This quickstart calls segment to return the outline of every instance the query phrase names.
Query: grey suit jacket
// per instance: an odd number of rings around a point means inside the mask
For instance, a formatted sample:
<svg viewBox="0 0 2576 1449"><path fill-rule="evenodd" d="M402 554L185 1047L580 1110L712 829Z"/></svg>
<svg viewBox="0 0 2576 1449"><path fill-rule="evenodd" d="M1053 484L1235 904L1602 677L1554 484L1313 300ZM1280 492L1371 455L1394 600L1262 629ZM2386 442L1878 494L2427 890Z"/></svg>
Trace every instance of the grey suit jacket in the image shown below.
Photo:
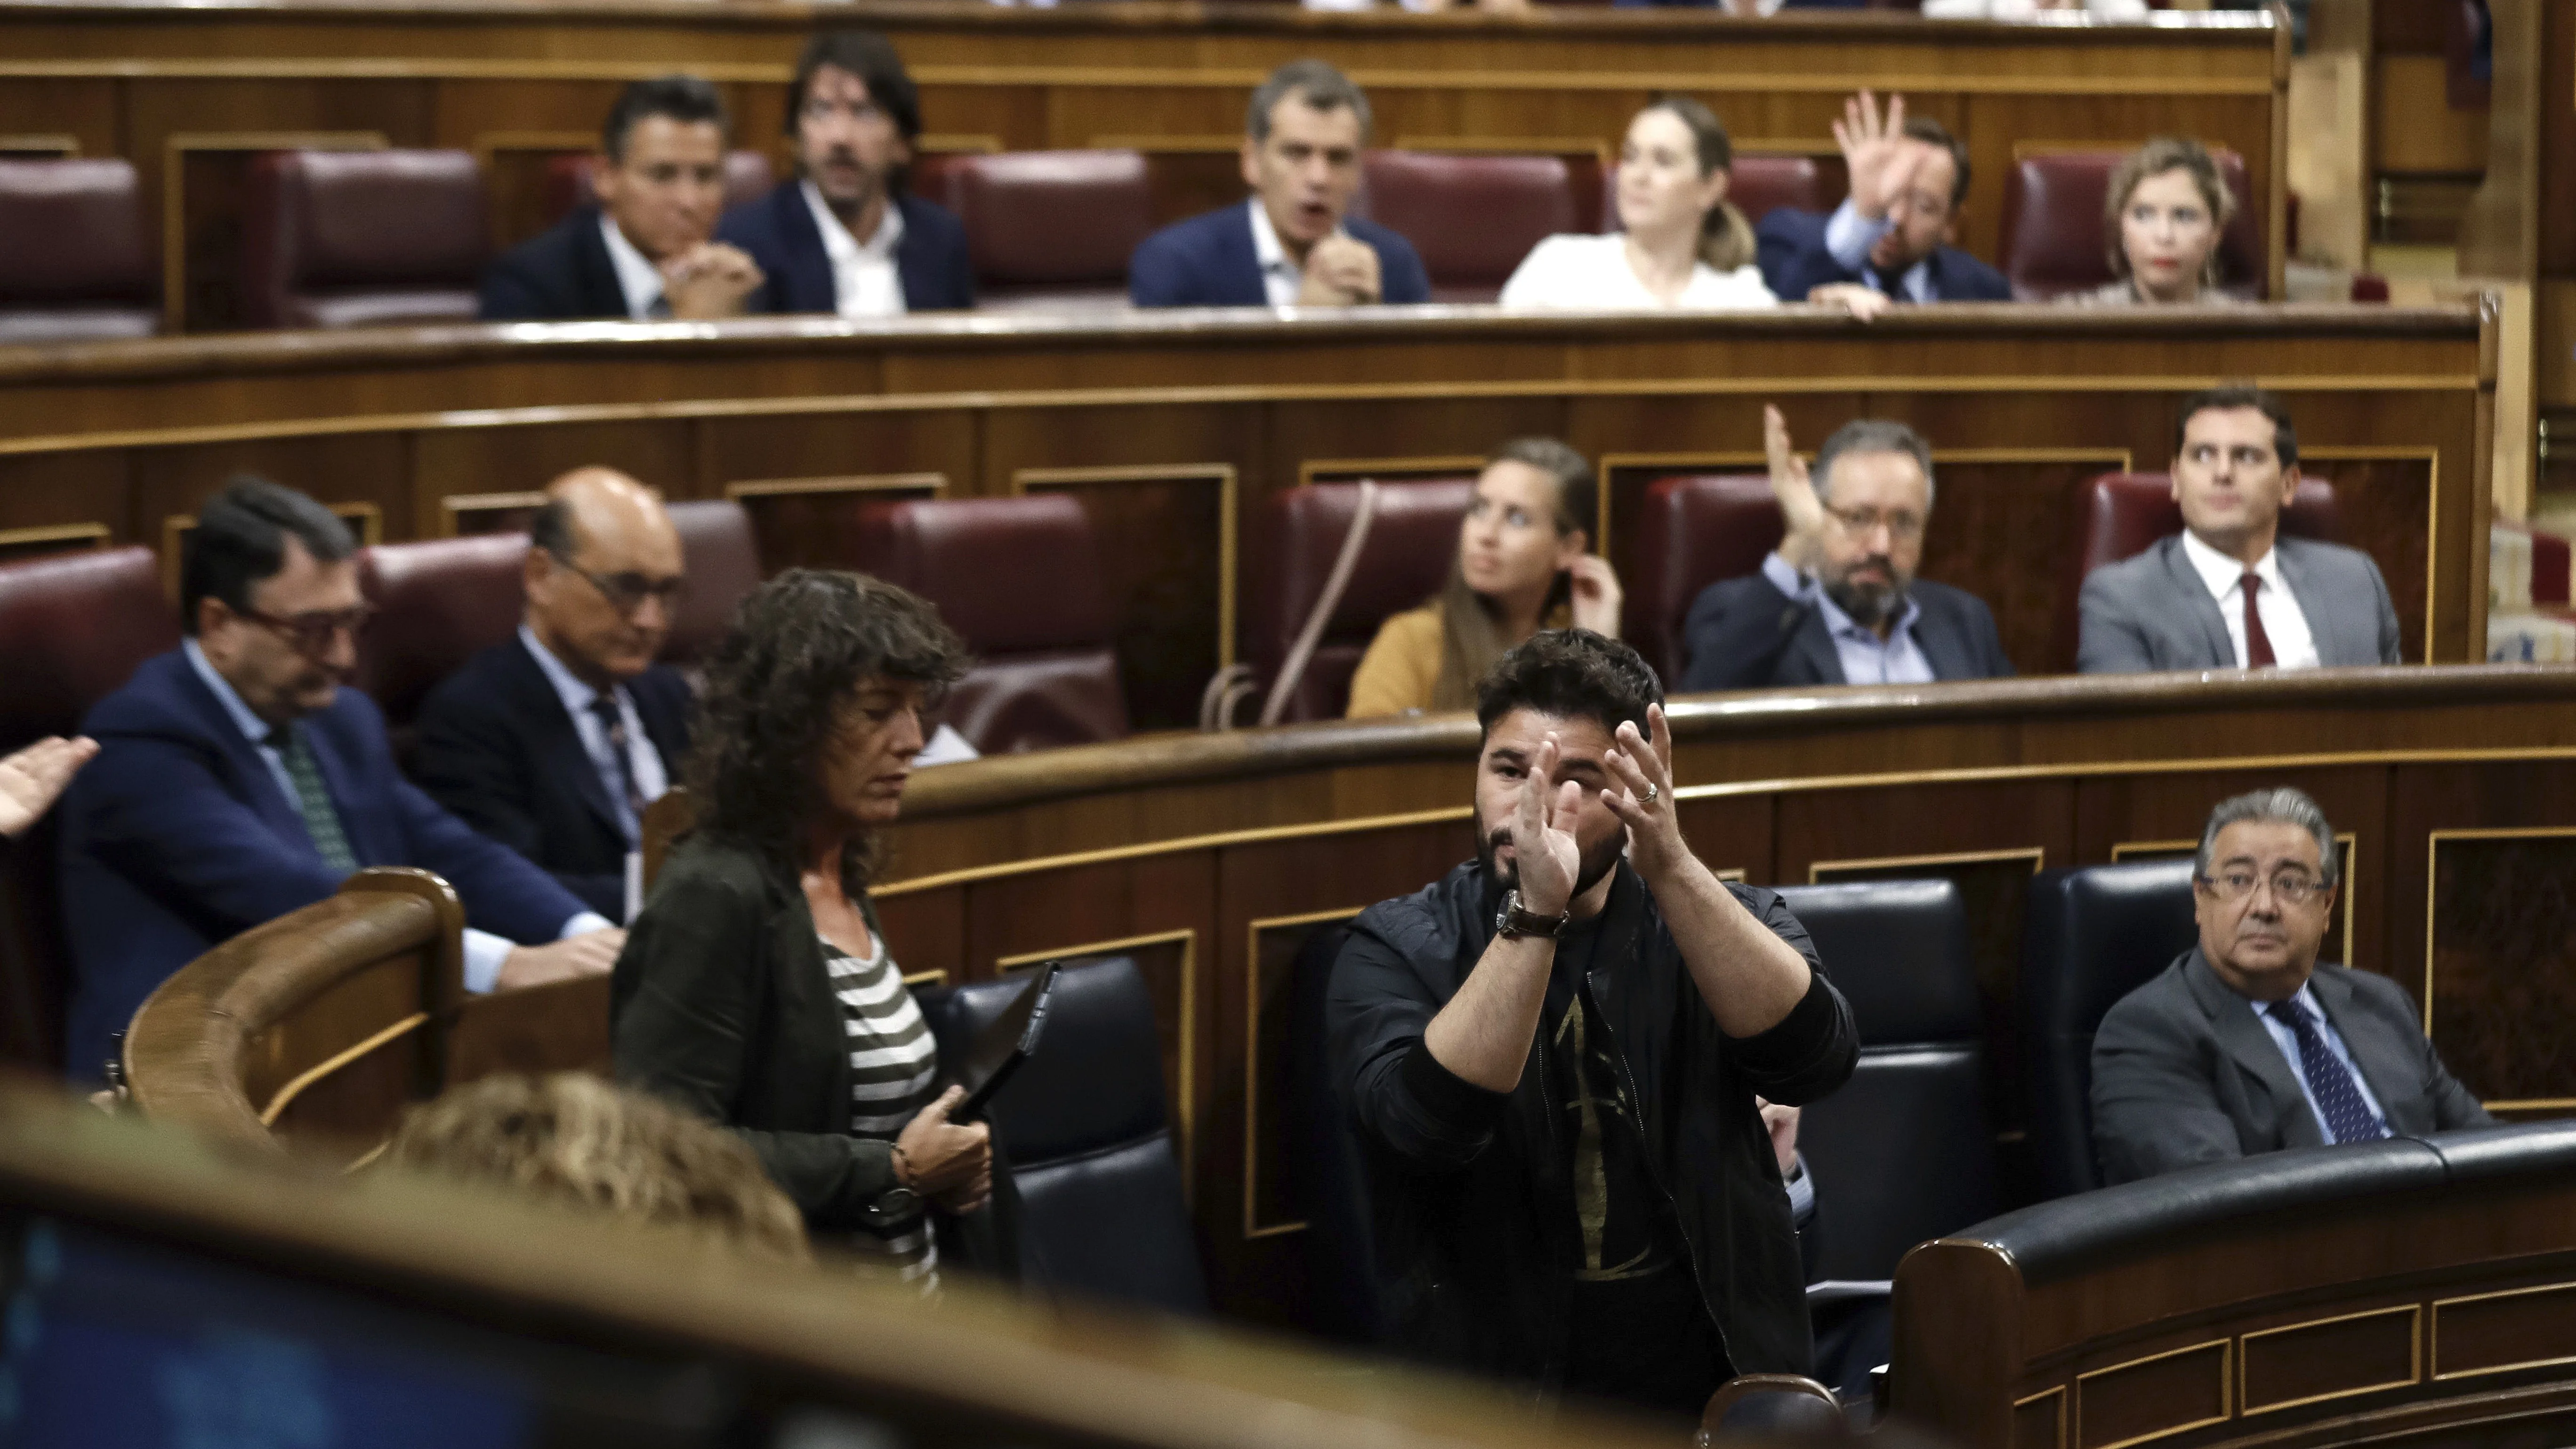
<svg viewBox="0 0 2576 1449"><path fill-rule="evenodd" d="M2295 1069L2244 997L2222 982L2197 947L2114 1005L2097 1030L2092 1053L2091 1103L2095 1147L2106 1183L2128 1182L2197 1164L2288 1148L2326 1145L2324 1136ZM2310 980L2311 990L2345 1044L2393 1134L2408 1135L2496 1124L2472 1095L2445 1070L2406 991L2387 977L2320 963Z"/></svg>
<svg viewBox="0 0 2576 1449"><path fill-rule="evenodd" d="M2237 668L2226 619L2175 534L2129 559L2097 568L2085 578L2080 597L2079 673L2108 673ZM2324 667L2401 663L2399 626L2388 589L2373 559L2349 547L2284 536L2275 542L2282 576L2310 628Z"/></svg>

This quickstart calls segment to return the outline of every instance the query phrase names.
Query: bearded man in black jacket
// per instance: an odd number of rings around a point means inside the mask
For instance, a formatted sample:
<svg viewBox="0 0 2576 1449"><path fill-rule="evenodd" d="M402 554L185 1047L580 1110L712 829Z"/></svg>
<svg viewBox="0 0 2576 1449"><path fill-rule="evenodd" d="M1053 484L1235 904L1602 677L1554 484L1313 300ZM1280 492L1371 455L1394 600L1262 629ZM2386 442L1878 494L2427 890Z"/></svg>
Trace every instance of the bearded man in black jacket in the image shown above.
<svg viewBox="0 0 2576 1449"><path fill-rule="evenodd" d="M1798 1106L1834 1090L1853 1072L1858 1043L1849 1007L1825 978L1807 934L1773 891L1722 882L1693 855L1674 816L1671 739L1655 674L1632 649L1584 630L1542 632L1506 655L1479 687L1478 856L1418 893L1364 911L1335 965L1327 1010L1332 1081L1360 1130L1387 1321L1402 1349L1431 1362L1695 1420L1710 1392L1739 1372L1807 1372L1812 1348L1790 1207L1755 1097Z"/></svg>

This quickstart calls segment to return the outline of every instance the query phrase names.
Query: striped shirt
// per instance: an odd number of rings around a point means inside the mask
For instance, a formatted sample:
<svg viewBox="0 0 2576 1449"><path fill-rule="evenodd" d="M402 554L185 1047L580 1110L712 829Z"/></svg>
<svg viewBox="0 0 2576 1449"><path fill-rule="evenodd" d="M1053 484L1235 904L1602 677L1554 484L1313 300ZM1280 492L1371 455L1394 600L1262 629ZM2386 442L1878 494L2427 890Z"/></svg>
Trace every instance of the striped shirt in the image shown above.
<svg viewBox="0 0 2576 1449"><path fill-rule="evenodd" d="M910 1119L937 1097L936 1042L893 960L882 933L874 933L874 955L859 961L826 939L823 943L825 962L842 1007L849 1045L853 1103L851 1129L854 1136L892 1143ZM864 1255L894 1259L904 1281L917 1282L927 1291L937 1287L937 1252L926 1215L919 1215L883 1231L863 1226L854 1232L852 1246Z"/></svg>

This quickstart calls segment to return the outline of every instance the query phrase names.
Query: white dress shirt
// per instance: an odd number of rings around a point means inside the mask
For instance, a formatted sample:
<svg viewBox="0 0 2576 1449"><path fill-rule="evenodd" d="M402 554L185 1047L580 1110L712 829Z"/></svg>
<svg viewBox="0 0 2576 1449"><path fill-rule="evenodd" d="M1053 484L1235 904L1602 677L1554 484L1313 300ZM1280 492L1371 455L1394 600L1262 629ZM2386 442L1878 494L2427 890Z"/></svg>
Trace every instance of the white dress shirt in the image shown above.
<svg viewBox="0 0 2576 1449"><path fill-rule="evenodd" d="M601 781L630 848L641 846L640 823L625 796L625 782L618 770L607 731L591 708L599 692L580 679L542 644L531 628L523 623L518 632L519 640L544 673L572 720L585 751ZM620 685L612 691L626 735L628 760L637 792L647 804L659 799L670 787L665 765L647 733L629 691Z"/></svg>
<svg viewBox="0 0 2576 1449"><path fill-rule="evenodd" d="M1720 309L1776 306L1778 301L1753 264L1724 273L1698 261L1681 296L1668 303L1649 291L1630 263L1624 235L1557 234L1543 238L1516 268L1497 298L1503 306L1594 310Z"/></svg>
<svg viewBox="0 0 2576 1449"><path fill-rule="evenodd" d="M1269 306L1295 305L1303 280L1302 269L1288 257L1260 198L1255 195L1247 204L1254 247Z"/></svg>
<svg viewBox="0 0 2576 1449"><path fill-rule="evenodd" d="M2252 569L2263 582L2257 593L2256 608L2275 658L2278 668L2313 668L2321 663L2311 628L2281 575L2277 549L2269 549ZM2247 641L2241 588L2245 565L2205 543L2187 529L2181 537L2185 554L2214 597L2227 627L2238 667L2247 667Z"/></svg>
<svg viewBox="0 0 2576 1449"><path fill-rule="evenodd" d="M1862 286L1886 294L1876 269L1869 265L1869 254L1876 244L1895 224L1892 216L1884 216L1874 221L1861 217L1853 201L1847 197L1829 218L1824 237L1828 251L1842 268L1859 274ZM1933 293L1928 257L1915 262L1897 279L1904 300L1922 304L1939 300Z"/></svg>
<svg viewBox="0 0 2576 1449"><path fill-rule="evenodd" d="M1852 618L1826 593L1817 577L1800 573L1775 551L1765 556L1762 567L1765 579L1787 596L1817 610L1833 643L1847 684L1935 683L1936 675L1914 636L1921 613L1919 605L1909 597L1884 639Z"/></svg>
<svg viewBox="0 0 2576 1449"><path fill-rule="evenodd" d="M845 319L900 315L908 310L895 251L905 230L901 211L890 196L882 208L880 223L871 237L862 241L853 236L809 180L800 184L800 190L812 214L832 268L836 313Z"/></svg>
<svg viewBox="0 0 2576 1449"><path fill-rule="evenodd" d="M2360 1096L2372 1114L2385 1126L2386 1115L2338 1032L2306 983L2289 1001L2317 1028L2326 1047L2350 1074ZM2337 1137L2317 1102L2315 1088L2308 1081L2294 1028L2268 1015L2269 1003L2248 999L2248 1004L2282 1052L2311 1107L2325 1141L2333 1143Z"/></svg>
<svg viewBox="0 0 2576 1449"><path fill-rule="evenodd" d="M662 320L670 315L664 295L664 279L656 265L628 240L611 216L602 211L599 220L606 247L627 305L629 318L635 320ZM662 308L659 319L654 315L658 303Z"/></svg>
<svg viewBox="0 0 2576 1449"><path fill-rule="evenodd" d="M279 748L272 741L272 727L254 713L205 657L196 639L183 640L183 652L190 665L266 765L287 804L301 814L298 797ZM504 937L470 928L463 930L463 984L469 992L484 993L493 990L505 959L517 944ZM610 927L613 923L586 909L568 919L559 932L559 939Z"/></svg>

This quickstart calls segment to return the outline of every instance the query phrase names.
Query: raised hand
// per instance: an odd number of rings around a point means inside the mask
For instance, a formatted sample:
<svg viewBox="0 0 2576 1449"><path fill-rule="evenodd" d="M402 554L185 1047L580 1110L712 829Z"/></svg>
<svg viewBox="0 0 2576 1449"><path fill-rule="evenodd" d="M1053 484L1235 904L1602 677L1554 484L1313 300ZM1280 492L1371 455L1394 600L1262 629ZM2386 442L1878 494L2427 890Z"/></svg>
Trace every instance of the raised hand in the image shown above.
<svg viewBox="0 0 2576 1449"><path fill-rule="evenodd" d="M1822 534L1826 521L1823 507L1810 480L1808 465L1793 452L1785 420L1776 405L1766 405L1764 412L1766 458L1772 490L1783 515L1784 535L1779 551L1785 561L1802 572L1812 572L1820 560Z"/></svg>
<svg viewBox="0 0 2576 1449"><path fill-rule="evenodd" d="M1844 117L1832 124L1833 135L1845 159L1849 180L1849 194L1859 215L1873 222L1885 219L1896 200L1907 192L1924 151L1903 134L1905 103L1901 95L1891 96L1883 116L1868 89L1846 101Z"/></svg>
<svg viewBox="0 0 2576 1449"><path fill-rule="evenodd" d="M1557 735L1547 734L1524 778L1510 833L1523 908L1540 915L1557 915L1567 910L1580 867L1580 849L1572 830L1558 826L1559 819L1570 820L1581 806L1581 786L1575 781L1555 781L1561 750Z"/></svg>
<svg viewBox="0 0 2576 1449"><path fill-rule="evenodd" d="M1612 639L1618 638L1622 612L1623 592L1613 568L1607 560L1597 555L1585 554L1576 559L1571 569L1571 612L1574 625Z"/></svg>
<svg viewBox="0 0 2576 1449"><path fill-rule="evenodd" d="M1641 736L1633 722L1621 722L1614 737L1614 746L1604 759L1615 784L1602 792L1603 803L1630 828L1628 859L1652 889L1660 887L1691 856L1679 828L1673 795L1671 730L1661 705L1648 706L1649 736Z"/></svg>
<svg viewBox="0 0 2576 1449"><path fill-rule="evenodd" d="M26 831L51 807L77 771L98 753L98 744L87 738L47 737L0 760L0 836L15 837Z"/></svg>

